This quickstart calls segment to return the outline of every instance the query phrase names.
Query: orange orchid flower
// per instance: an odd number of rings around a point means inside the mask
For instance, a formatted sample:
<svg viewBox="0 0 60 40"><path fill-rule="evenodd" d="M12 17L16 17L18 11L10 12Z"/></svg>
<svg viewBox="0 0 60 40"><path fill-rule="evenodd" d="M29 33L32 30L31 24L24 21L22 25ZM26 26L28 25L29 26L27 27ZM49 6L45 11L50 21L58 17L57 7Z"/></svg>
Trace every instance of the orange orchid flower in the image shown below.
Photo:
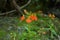
<svg viewBox="0 0 60 40"><path fill-rule="evenodd" d="M32 21L32 20L28 18L29 19L26 19L27 24L28 23L31 23Z"/></svg>
<svg viewBox="0 0 60 40"><path fill-rule="evenodd" d="M23 16L25 15L21 16L20 20L22 21L26 18Z"/></svg>
<svg viewBox="0 0 60 40"><path fill-rule="evenodd" d="M32 21L33 20L37 21L37 17L36 16L32 14L30 17Z"/></svg>

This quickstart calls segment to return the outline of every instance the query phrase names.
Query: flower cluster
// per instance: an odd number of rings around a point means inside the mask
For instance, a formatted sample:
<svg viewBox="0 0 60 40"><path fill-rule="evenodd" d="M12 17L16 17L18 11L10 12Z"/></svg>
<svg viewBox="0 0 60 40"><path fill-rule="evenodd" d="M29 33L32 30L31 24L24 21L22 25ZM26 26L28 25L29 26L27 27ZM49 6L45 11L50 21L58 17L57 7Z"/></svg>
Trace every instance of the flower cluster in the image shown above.
<svg viewBox="0 0 60 40"><path fill-rule="evenodd" d="M26 18L25 15L21 16L20 19L21 21L25 20L27 23L31 23L33 21L37 21L37 16L33 13ZM25 13L29 13L25 10L24 11Z"/></svg>
<svg viewBox="0 0 60 40"><path fill-rule="evenodd" d="M33 14L31 14L26 20L27 23L29 23L33 21L37 21L37 16Z"/></svg>
<svg viewBox="0 0 60 40"><path fill-rule="evenodd" d="M28 13L27 10L24 10L25 13L26 14L26 16L24 15L20 17L20 20L22 21L25 20L26 21L26 23L31 23L32 21L37 21L38 18L37 17L35 13ZM27 16L27 18L26 17ZM27 16L28 15L28 16Z"/></svg>
<svg viewBox="0 0 60 40"><path fill-rule="evenodd" d="M32 14L28 16L26 20L25 20L25 16L23 16L25 15L21 16L20 20L23 21L24 20L28 23L31 23L33 21L37 21L37 16L34 14Z"/></svg>

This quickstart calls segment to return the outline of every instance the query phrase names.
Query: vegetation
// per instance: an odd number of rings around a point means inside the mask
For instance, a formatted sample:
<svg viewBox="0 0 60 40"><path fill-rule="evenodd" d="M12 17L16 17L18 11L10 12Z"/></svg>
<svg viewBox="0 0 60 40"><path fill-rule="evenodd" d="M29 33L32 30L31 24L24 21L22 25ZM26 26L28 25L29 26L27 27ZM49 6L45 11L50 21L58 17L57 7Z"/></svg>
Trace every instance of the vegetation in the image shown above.
<svg viewBox="0 0 60 40"><path fill-rule="evenodd" d="M10 17L4 17L0 18L3 20L0 21L1 22L0 25L1 23L0 32L0 39L3 40L1 39L6 40L60 40L59 38L60 32L59 31L60 27L60 23L58 22L60 22L58 18L57 19L54 15L48 14L50 15L44 15L42 12L42 11L37 12L33 13L32 12L28 12L25 10L26 15L24 15L18 18L19 17L12 17L14 18ZM4 19L2 19L2 18L3 18ZM48 21L47 22L47 20L48 20Z"/></svg>
<svg viewBox="0 0 60 40"><path fill-rule="evenodd" d="M60 40L60 31L59 33L60 29L60 19L58 18L57 17L55 14L59 14L60 13L59 10L60 10L58 7L57 9L55 8L56 6L53 7L52 5L50 9L49 5L51 2L47 0L42 0L44 1L40 0L31 0L30 4L27 6L20 10L20 6L19 9L15 8L16 9L12 8L11 9L11 5L10 6L6 6L6 5L10 4L7 0L7 3L9 3L4 6L2 4L3 8L1 6L0 8L0 12L1 10L0 14L4 14L5 15L0 15L0 40ZM23 1L21 0L20 1L22 1L21 4L20 3L19 0L18 1L14 1L17 2L18 5L23 6L27 1L28 0ZM5 14L6 11L8 14ZM48 14L44 14L47 13L48 12ZM54 9L53 11L51 10ZM13 11L15 12L10 12ZM3 2L1 0L0 1ZM57 1L56 3L58 3ZM54 5L56 5L55 3Z"/></svg>

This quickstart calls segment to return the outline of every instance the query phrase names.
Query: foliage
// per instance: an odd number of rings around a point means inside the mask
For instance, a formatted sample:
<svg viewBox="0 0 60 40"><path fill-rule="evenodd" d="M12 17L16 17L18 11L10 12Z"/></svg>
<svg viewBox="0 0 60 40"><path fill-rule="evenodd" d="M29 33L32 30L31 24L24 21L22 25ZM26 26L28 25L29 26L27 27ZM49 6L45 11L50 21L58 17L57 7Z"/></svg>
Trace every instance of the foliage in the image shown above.
<svg viewBox="0 0 60 40"><path fill-rule="evenodd" d="M20 39L21 40L23 39L24 40L26 39L27 40L35 40L33 39L38 40L54 40L56 39L54 38L59 39L55 37L58 37L58 33L56 28L57 26L53 23L57 20L53 14L53 17L50 13L49 16L49 17L41 13L32 13L34 14L33 15L38 15L36 17L38 18L37 21L33 21L29 23L28 23L25 21L26 19L22 21L21 21L17 24L21 27L22 25L24 27L26 31L25 30L22 34L22 36L26 36ZM28 14L28 18L30 15L32 15L32 14L29 13L30 14L29 16ZM48 20L48 21L47 22L47 20ZM34 34L31 34L32 33ZM29 35L29 36L28 37L28 35Z"/></svg>
<svg viewBox="0 0 60 40"><path fill-rule="evenodd" d="M27 12L27 11L25 11L26 15L23 14L23 16L18 18L16 17L13 19L13 18L9 18L9 20L8 19L6 19L6 22L3 21L2 19L1 22L2 22L2 24L0 29L0 40L55 40L56 39L56 40L60 40L59 38L59 35L60 35L59 29L60 30L60 23L59 23L60 22L58 18L55 17L55 16L50 14L48 16L42 13L42 11L36 12L35 13L32 13L32 12ZM9 20L12 20L12 21L9 21ZM2 18L5 19L6 17L5 18ZM29 20L27 20L28 18ZM1 19L1 18L0 19ZM23 20L22 19L23 19ZM15 21L14 21L15 20ZM26 20L27 20L27 21ZM31 21L30 21L31 20ZM47 21L48 20L48 21ZM3 22L2 22L3 21ZM2 26L3 25L3 26Z"/></svg>
<svg viewBox="0 0 60 40"><path fill-rule="evenodd" d="M7 16L6 14L6 17L1 17L0 20L0 40L60 40L60 20L57 18L56 18L54 14L49 14L47 15L42 13L44 12L41 11L36 12L38 11L37 10L43 9L42 10L46 10L48 8L48 4L49 0L32 0L30 4L25 8L28 9L29 12L28 13L25 9L24 12L26 14L21 15L23 16L17 17L7 17L10 15ZM27 2L27 0L26 0L22 2ZM21 5L25 4L23 3L21 4L20 5ZM19 2L17 2L18 4L19 5ZM34 12L32 11L37 11L35 12ZM14 15L13 12L12 14ZM30 10L31 10L31 11L30 12ZM52 11L52 10L51 9L51 11ZM46 12L47 11L45 11L45 12ZM56 13L56 12L55 11L55 13Z"/></svg>

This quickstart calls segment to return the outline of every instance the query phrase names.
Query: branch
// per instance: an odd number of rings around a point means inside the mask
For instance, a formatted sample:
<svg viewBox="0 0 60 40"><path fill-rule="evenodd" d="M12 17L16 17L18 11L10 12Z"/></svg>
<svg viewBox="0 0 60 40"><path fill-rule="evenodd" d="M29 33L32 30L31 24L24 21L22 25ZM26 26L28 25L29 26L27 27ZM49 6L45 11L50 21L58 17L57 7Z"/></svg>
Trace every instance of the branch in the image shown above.
<svg viewBox="0 0 60 40"><path fill-rule="evenodd" d="M30 4L31 0L30 0L24 5L20 7L19 4L18 6L15 0L12 0L13 5L15 8L16 9L8 12L2 13L0 13L0 15L3 15L11 13L16 11L21 12L19 11L25 7Z"/></svg>

